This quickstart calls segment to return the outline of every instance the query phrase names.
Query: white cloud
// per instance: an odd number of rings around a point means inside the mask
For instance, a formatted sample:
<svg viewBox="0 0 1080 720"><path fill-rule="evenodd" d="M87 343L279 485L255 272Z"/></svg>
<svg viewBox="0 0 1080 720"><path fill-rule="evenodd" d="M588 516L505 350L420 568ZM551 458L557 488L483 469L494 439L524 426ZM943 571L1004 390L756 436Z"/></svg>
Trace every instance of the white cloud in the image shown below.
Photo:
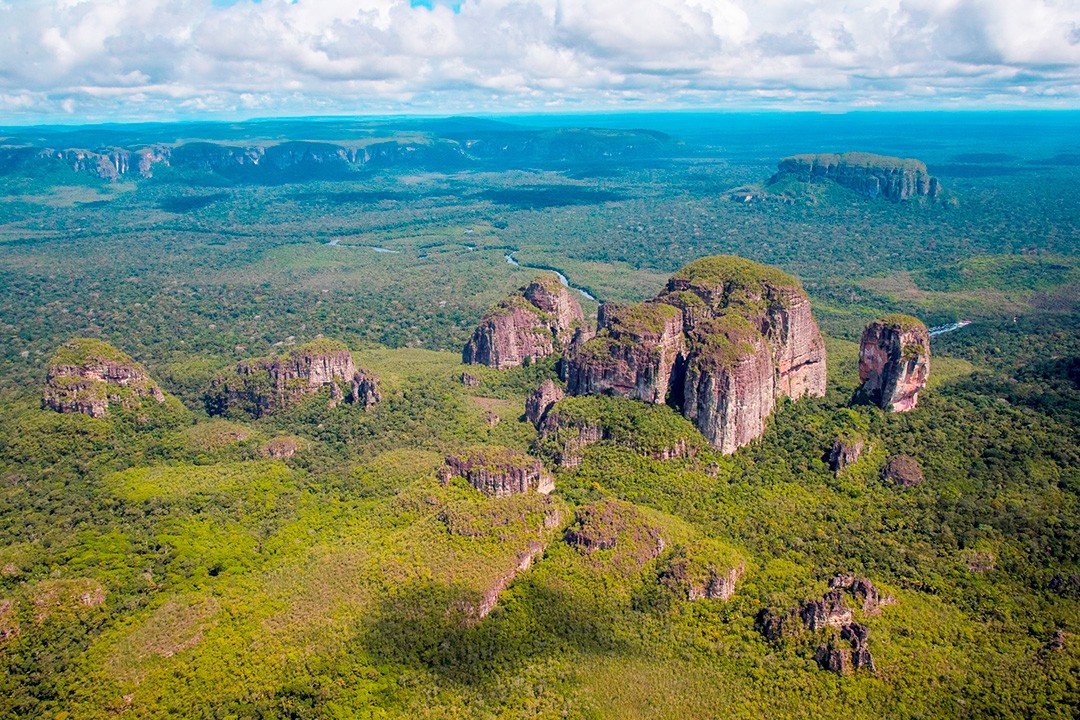
<svg viewBox="0 0 1080 720"><path fill-rule="evenodd" d="M117 119L202 112L229 115L326 112L505 110L552 107L693 106L753 105L768 101L787 106L906 106L945 96L960 104L1010 103L1076 107L1080 104L1080 5L1070 0L817 0L472 0L414 9L407 0L241 0L225 7L208 0L12 0L0 4L0 122L33 121L72 112L77 117Z"/></svg>

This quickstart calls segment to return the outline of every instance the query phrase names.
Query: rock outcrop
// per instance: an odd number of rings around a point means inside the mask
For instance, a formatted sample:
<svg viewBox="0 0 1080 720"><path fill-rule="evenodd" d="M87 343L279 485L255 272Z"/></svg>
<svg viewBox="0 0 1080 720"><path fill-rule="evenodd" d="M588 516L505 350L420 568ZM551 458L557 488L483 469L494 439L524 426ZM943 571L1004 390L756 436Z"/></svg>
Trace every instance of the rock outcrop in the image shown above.
<svg viewBox="0 0 1080 720"><path fill-rule="evenodd" d="M827 459L830 469L837 473L858 461L864 451L865 441L861 436L843 436L835 439Z"/></svg>
<svg viewBox="0 0 1080 720"><path fill-rule="evenodd" d="M48 364L47 379L42 398L42 408L64 413L79 412L95 418L105 418L109 413L110 403L131 410L136 408L144 397L159 403L165 403L165 394L149 376L145 368L125 353L101 340L89 338L73 338L58 348Z"/></svg>
<svg viewBox="0 0 1080 720"><path fill-rule="evenodd" d="M565 394L561 387L550 380L545 380L529 397L526 402L525 413L527 420L539 429L549 409L557 402L563 398Z"/></svg>
<svg viewBox="0 0 1080 720"><path fill-rule="evenodd" d="M638 403L624 398L605 396L579 396L563 398L550 407L544 415L534 447L537 454L564 468L572 468L581 464L585 447L603 441L629 448L657 460L693 457L700 448L700 435L691 424L669 407Z"/></svg>
<svg viewBox="0 0 1080 720"><path fill-rule="evenodd" d="M470 340L463 349L462 359L465 364L481 364L500 369L514 367L552 354L569 343L584 317L580 305L554 273L545 273L504 300L484 315Z"/></svg>
<svg viewBox="0 0 1080 720"><path fill-rule="evenodd" d="M330 404L335 405L346 399L367 409L380 400L377 376L369 371L356 368L348 347L339 341L323 338L302 345L281 356L239 361L234 372L216 378L206 402L211 414L222 414L238 409L257 417L291 407L324 388L330 388Z"/></svg>
<svg viewBox="0 0 1080 720"><path fill-rule="evenodd" d="M657 404L666 402L681 410L719 450L728 453L761 435L779 397L822 396L825 390L825 346L810 310L809 298L796 280L783 272L732 255L701 258L678 271L656 299L630 308L602 305L596 337L572 345L562 368L570 394L611 394Z"/></svg>
<svg viewBox="0 0 1080 720"><path fill-rule="evenodd" d="M567 365L566 378L569 394L612 394L653 403L664 403L667 398L675 365L680 355L685 352L682 315L678 308L666 304L650 302L632 306L603 305L600 317L600 329L596 336L576 347Z"/></svg>
<svg viewBox="0 0 1080 720"><path fill-rule="evenodd" d="M461 477L478 490L489 496L502 497L531 490L544 494L550 493L554 488L553 478L544 468L540 461L523 453L504 447L477 446L446 457L446 464L440 473L441 479L445 484L455 477Z"/></svg>
<svg viewBox="0 0 1080 720"><path fill-rule="evenodd" d="M677 548L664 564L659 573L659 579L662 584L684 598L691 601L706 599L728 600L734 595L737 584L743 577L746 571L746 561L740 554L721 544L710 540L697 540Z"/></svg>
<svg viewBox="0 0 1080 720"><path fill-rule="evenodd" d="M919 392L925 387L930 371L930 345L927 327L920 321L907 315L888 315L867 325L862 336L859 357L859 373L861 384L854 396L854 402L874 404L886 411L903 412L915 409Z"/></svg>
<svg viewBox="0 0 1080 720"><path fill-rule="evenodd" d="M815 648L814 659L821 668L842 674L862 669L874 672L876 668L868 646L869 627L854 620L856 609L865 616L880 614L881 607L895 603L895 598L881 594L869 579L844 573L829 579L829 590L821 598L803 601L798 607L778 612L766 609L758 613L755 623L759 631L771 642L778 642L786 638L799 637L805 632L826 638ZM856 608L848 604L848 596L859 602Z"/></svg>
<svg viewBox="0 0 1080 720"><path fill-rule="evenodd" d="M925 480L918 462L914 458L905 455L895 455L888 461L882 471L882 480L904 487L913 487L920 484Z"/></svg>
<svg viewBox="0 0 1080 720"><path fill-rule="evenodd" d="M929 175L925 164L921 161L856 152L837 154L808 154L792 156L782 159L778 165L778 171L769 181L770 186L788 177L803 182L831 181L871 199L881 196L895 202L907 201L920 197L936 199L941 189L938 179Z"/></svg>
<svg viewBox="0 0 1080 720"><path fill-rule="evenodd" d="M667 544L660 529L652 523L632 504L617 500L605 499L578 508L575 514L575 520L565 532L565 541L584 555L591 555L600 551L615 551L609 559L613 565L641 566L660 555Z"/></svg>

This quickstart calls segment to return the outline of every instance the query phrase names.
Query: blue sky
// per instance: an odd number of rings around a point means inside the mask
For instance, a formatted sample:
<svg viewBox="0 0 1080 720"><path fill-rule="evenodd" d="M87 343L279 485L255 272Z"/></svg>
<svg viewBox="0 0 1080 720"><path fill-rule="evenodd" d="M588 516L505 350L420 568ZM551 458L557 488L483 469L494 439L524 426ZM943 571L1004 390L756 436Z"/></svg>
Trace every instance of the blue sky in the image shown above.
<svg viewBox="0 0 1080 720"><path fill-rule="evenodd" d="M0 124L315 115L569 112L673 108L843 110L853 109L1080 108L1080 0L515 0L0 0Z"/></svg>

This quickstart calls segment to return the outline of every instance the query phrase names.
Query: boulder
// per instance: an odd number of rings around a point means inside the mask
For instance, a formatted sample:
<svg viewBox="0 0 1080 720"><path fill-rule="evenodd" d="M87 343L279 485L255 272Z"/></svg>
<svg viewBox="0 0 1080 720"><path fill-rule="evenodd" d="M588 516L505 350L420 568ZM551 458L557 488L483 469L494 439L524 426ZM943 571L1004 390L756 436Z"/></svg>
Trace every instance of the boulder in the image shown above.
<svg viewBox="0 0 1080 720"><path fill-rule="evenodd" d="M862 437L856 436L852 437L837 437L828 455L828 462L830 469L837 473L858 461L864 450L865 442Z"/></svg>
<svg viewBox="0 0 1080 720"><path fill-rule="evenodd" d="M861 384L854 396L854 402L874 404L884 410L894 412L910 411L917 406L919 392L925 387L930 370L930 346L928 330L922 322L910 316L893 314L886 316L867 325L862 336L859 357L859 374Z"/></svg>
<svg viewBox="0 0 1080 720"><path fill-rule="evenodd" d="M887 462L882 472L882 480L904 487L911 487L921 484L924 480L920 466L914 458L904 455L895 455Z"/></svg>

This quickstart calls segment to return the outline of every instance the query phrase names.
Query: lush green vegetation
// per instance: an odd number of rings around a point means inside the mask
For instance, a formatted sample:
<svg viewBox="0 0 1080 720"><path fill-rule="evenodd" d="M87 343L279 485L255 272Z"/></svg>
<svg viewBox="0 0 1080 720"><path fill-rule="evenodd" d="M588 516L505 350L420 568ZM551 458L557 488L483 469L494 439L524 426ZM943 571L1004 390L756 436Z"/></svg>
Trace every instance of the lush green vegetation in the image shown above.
<svg viewBox="0 0 1080 720"><path fill-rule="evenodd" d="M777 159L821 137L792 128L791 140L690 138L673 158L661 138L642 132L651 161L589 158L560 169L533 158L516 165L387 167L339 177L267 178L163 170L152 179L108 183L54 169L40 176L6 175L0 212L0 638L0 717L386 718L1075 717L1080 710L1080 358L1075 164L1047 164L1029 172L943 176L956 205L894 204L827 187L810 203L733 203L727 190L769 175ZM782 402L762 439L730 456L718 455L677 411L609 397L564 398L554 408L569 427L600 426L608 439L584 447L580 466L557 469L554 494L487 498L460 480L438 481L445 456L485 446L552 459L559 437L542 439L522 415L527 395L556 372L554 358L504 372L460 364L460 349L484 311L547 267L603 299L630 303L654 296L675 267L711 253L733 253L784 268L769 282L804 283L827 336L829 387L825 398ZM359 366L379 374L383 400L368 411L347 403L330 408L328 388L264 417L209 418L204 399L214 380L245 358L289 355L320 336L341 338ZM863 574L898 600L864 621L878 670L839 677L816 667L811 638L771 643L753 626L756 614L820 596L839 572ZM74 335L107 340L139 361L172 398L101 419L40 409L50 357ZM932 380L911 414L848 406L857 378L858 339L867 321L900 312L932 325L964 318L975 323L932 339ZM936 164L1003 146L977 144L964 133L902 142L894 151ZM1006 148L1017 165L1068 151L1076 137L1039 134ZM688 587L737 568L743 575L731 600L690 600ZM917 459L926 481L908 489L881 480L882 466L897 453ZM837 474L825 462L836 438L864 440L863 457ZM343 124L311 127L311 140L372 144L381 136L339 137ZM892 135L859 136L813 145L888 148ZM581 133L550 131L542 142L576 148ZM291 125L261 124L258 132L285 136ZM218 138L242 145L231 126ZM468 121L446 122L466 137Z"/></svg>

